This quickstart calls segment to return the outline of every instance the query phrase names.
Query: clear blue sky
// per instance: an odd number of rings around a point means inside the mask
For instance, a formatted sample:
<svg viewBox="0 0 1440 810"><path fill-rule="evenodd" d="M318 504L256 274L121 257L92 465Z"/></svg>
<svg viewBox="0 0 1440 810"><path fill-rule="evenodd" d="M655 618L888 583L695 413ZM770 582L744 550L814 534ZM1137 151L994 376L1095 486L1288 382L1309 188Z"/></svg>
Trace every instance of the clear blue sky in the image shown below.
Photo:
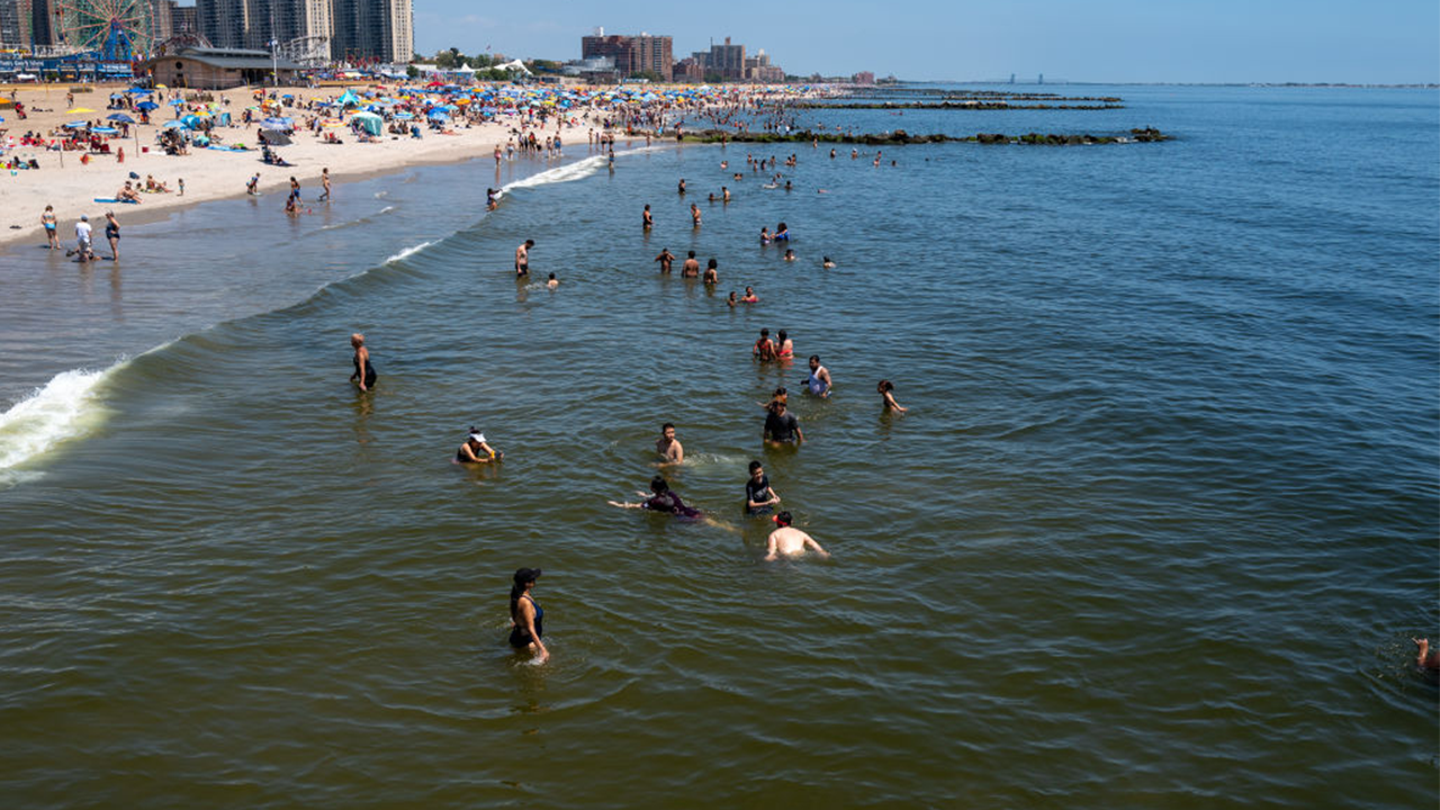
<svg viewBox="0 0 1440 810"><path fill-rule="evenodd" d="M416 53L427 54L453 46L473 55L487 49L522 58L578 59L580 37L600 25L609 33L671 34L677 58L729 36L752 52L761 48L790 73L849 74L863 69L904 78L977 80L1044 73L1048 80L1135 82L1330 82L1385 83L1440 82L1440 1L1419 0L1010 0L970 3L942 0L899 0L859 3L848 0L732 0L723 3L682 0L579 2L572 0L479 4L469 0L414 0Z"/></svg>

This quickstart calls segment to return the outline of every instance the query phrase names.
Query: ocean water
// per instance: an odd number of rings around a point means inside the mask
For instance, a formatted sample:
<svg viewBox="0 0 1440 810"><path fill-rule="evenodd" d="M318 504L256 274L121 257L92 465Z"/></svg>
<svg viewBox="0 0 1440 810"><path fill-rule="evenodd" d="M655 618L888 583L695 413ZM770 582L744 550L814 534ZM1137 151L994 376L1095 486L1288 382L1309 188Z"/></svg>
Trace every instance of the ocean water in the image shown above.
<svg viewBox="0 0 1440 810"><path fill-rule="evenodd" d="M612 173L572 135L565 163L424 167L338 187L334 204L289 221L276 197L210 203L125 232L121 260L82 267L35 248L0 254L0 798L7 807L890 807L1426 807L1437 800L1437 686L1414 671L1412 636L1439 636L1437 523L1440 99L1434 90L1086 87L1080 95L1122 95L1124 111L803 111L802 124L916 132L1117 132L1151 124L1177 137L1161 144L1053 148L952 144L873 149L685 145L622 151ZM765 564L766 520L740 514L746 466L758 458L796 519L834 558ZM690 460L668 475L676 490L715 519L690 523L615 508L655 475L652 442L673 421ZM552 662L529 667L505 646L509 573L536 565ZM818 353L837 383L828 401L800 395L804 366L757 366L748 351L760 328L787 329L801 358ZM784 384L809 441L792 452L763 449L761 400ZM719 261L718 289L655 272L660 249ZM505 463L470 471L449 462L471 424L507 453ZM381 379L373 396L353 391L347 336L364 331ZM745 153L799 157L788 194L745 169ZM512 277L512 251L533 238L532 280ZM885 377L909 413L883 415L874 384ZM798 261L756 237L784 220ZM723 297L749 284L761 302L730 309ZM508 185L500 210L483 212L486 186ZM639 227L648 202L658 227Z"/></svg>

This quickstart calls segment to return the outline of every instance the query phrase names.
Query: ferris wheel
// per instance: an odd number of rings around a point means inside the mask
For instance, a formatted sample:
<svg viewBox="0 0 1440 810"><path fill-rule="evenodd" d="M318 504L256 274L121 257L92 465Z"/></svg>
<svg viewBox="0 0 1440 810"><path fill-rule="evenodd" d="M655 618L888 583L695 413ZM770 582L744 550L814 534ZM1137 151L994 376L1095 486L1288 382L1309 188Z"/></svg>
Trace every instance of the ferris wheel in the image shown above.
<svg viewBox="0 0 1440 810"><path fill-rule="evenodd" d="M150 50L152 35L151 0L57 0L53 6L65 44L78 50L99 52L105 61L127 61L145 56Z"/></svg>

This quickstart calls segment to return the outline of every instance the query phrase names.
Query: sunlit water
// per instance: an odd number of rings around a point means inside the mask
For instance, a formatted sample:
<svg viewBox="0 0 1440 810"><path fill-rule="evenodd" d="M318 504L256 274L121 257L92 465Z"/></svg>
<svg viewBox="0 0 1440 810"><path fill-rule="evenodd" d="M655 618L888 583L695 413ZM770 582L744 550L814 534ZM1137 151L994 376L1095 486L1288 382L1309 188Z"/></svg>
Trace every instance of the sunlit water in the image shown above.
<svg viewBox="0 0 1440 810"><path fill-rule="evenodd" d="M466 163L339 186L334 204L288 221L276 196L201 205L158 225L127 227L120 262L81 267L37 248L0 255L0 796L8 807L463 807L527 804L558 807L1139 806L1425 807L1436 801L1436 688L1413 671L1411 635L1437 635L1437 99L1434 91L1085 88L1125 96L1127 109L1090 112L829 112L825 124L919 132L1117 132L1149 124L1179 136L1172 143L1062 148L943 145L886 149L881 166L804 144L748 152L800 156L789 194L745 169L745 144L622 152L613 174L579 142L563 165ZM741 514L745 466L758 458L798 524L834 553L832 561L762 562L769 522ZM652 442L673 421L690 458L671 484L720 526L613 509L653 476ZM504 645L509 572L538 565L551 663L530 668ZM760 400L784 384L809 441L796 452L762 450ZM719 289L655 272L660 249L719 260ZM793 367L757 367L748 349L761 327L789 330L800 358ZM468 471L449 462L471 424L507 455L504 465ZM369 397L347 384L350 332L366 333L381 383ZM799 395L805 356L819 353L837 382L828 402ZM531 281L512 278L512 251L534 238ZM884 377L909 413L883 415L874 384ZM787 222L797 262L757 234ZM748 284L762 300L731 310L723 298ZM500 210L484 214L485 187L510 185ZM658 227L641 233L646 202Z"/></svg>

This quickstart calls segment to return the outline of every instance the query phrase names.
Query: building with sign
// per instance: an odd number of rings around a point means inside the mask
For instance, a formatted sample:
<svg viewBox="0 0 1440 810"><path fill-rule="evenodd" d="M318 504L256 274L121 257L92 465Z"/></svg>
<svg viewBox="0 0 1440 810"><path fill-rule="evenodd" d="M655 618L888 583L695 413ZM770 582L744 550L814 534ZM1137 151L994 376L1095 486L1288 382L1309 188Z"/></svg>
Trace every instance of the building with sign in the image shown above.
<svg viewBox="0 0 1440 810"><path fill-rule="evenodd" d="M167 85L172 88L221 89L271 83L273 71L280 84L294 84L303 66L282 58L274 58L270 53L260 50L191 47L182 49L178 53L155 58L145 63L154 83Z"/></svg>

